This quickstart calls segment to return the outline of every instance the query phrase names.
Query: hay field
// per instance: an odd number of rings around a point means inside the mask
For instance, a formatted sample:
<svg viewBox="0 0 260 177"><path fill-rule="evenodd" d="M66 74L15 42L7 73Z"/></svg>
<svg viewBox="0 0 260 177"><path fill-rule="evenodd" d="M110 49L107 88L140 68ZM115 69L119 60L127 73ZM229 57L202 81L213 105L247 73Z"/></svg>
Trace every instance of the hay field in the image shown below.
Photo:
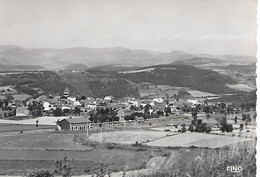
<svg viewBox="0 0 260 177"><path fill-rule="evenodd" d="M152 146L158 146L169 147L167 146L174 147L188 147L193 146L200 147L217 148L232 145L237 143L254 141L254 139L252 138L242 138L235 136L224 136L216 135L201 133L193 133L195 132L190 133L186 132L188 133L183 133L163 138L153 141L144 144L146 144Z"/></svg>
<svg viewBox="0 0 260 177"><path fill-rule="evenodd" d="M186 90L192 95L190 96L197 97L214 97L219 95L217 95L212 93L204 92L196 90Z"/></svg>
<svg viewBox="0 0 260 177"><path fill-rule="evenodd" d="M257 88L244 84L237 84L235 85L227 84L225 85L233 89L241 91L245 91L249 92L256 89Z"/></svg>
<svg viewBox="0 0 260 177"><path fill-rule="evenodd" d="M61 120L66 118L70 118L67 116L68 117L63 116L65 117L55 117L49 116L45 116L43 117L39 117L31 119L19 120L6 120L0 119L0 124L22 124L31 125L35 125L37 119L39 121L38 125L56 125L57 120Z"/></svg>
<svg viewBox="0 0 260 177"><path fill-rule="evenodd" d="M102 142L105 143L110 143L129 144L135 144L136 142L141 143L158 139L162 138L168 135L172 135L172 133L170 132L149 131L144 131L139 130L135 131L119 131L102 133ZM100 142L101 140L101 133L94 133L88 138L91 140Z"/></svg>
<svg viewBox="0 0 260 177"><path fill-rule="evenodd" d="M37 131L30 133L22 133L24 134L16 133L2 133L0 136L0 149L17 149L17 150L21 149L42 150L81 150L83 151L92 149L90 147L81 145L82 144L77 144L73 141L74 137L74 135L70 134L56 134L50 133L43 131Z"/></svg>

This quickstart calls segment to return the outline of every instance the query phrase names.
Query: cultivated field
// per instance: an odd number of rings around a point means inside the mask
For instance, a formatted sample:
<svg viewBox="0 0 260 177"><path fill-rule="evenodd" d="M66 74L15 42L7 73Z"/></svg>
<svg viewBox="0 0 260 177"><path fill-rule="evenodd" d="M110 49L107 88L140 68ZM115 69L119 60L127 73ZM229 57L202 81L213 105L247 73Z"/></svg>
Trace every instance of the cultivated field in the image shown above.
<svg viewBox="0 0 260 177"><path fill-rule="evenodd" d="M92 148L78 144L77 144L73 141L74 137L74 135L70 134L55 134L44 131L37 132L35 131L36 132L22 134L18 134L14 133L11 136L10 133L4 133L0 135L0 149L22 149L43 150L80 150L84 151L87 150L91 150Z"/></svg>
<svg viewBox="0 0 260 177"><path fill-rule="evenodd" d="M81 137L86 137L85 132L77 132L77 134L71 134L46 130L31 130L23 133L15 132L4 132L0 134L0 170L2 174L15 174L22 175L30 170L48 167L53 169L54 167L55 160L60 159L67 156L75 171L72 173L79 174L83 174L85 169L90 174L100 170L100 164L102 163L108 166L113 171L123 171L127 165L129 170L145 168L145 161L150 160L152 152L147 149L125 149L112 148L96 145L82 145L77 139L75 135L81 134ZM79 166L75 166L72 164L79 164ZM1 164L5 164L2 167Z"/></svg>
<svg viewBox="0 0 260 177"><path fill-rule="evenodd" d="M95 133L90 136L89 139L95 141L101 142L101 139L103 143L110 143L129 144L135 144L136 142L141 143L142 143L158 139L162 138L168 135L172 135L173 133L162 132L156 131L144 131L139 130L135 131L122 131L110 132L102 133L102 135L101 137L101 133Z"/></svg>
<svg viewBox="0 0 260 177"><path fill-rule="evenodd" d="M114 124L113 128L109 125L104 125L102 135L102 144L100 129L97 125L93 124L93 129L89 130L89 139L87 138L86 131L54 131L55 122L62 117L55 118L49 117L18 121L10 120L0 120L1 121L10 121L17 124L0 124L0 129L3 130L0 134L0 170L2 174L15 175L20 175L25 174L29 171L46 167L54 169L55 160L60 159L67 156L72 166L74 175L93 174L100 172L101 162L112 172L112 176L122 176L124 170L127 170L126 174L134 176L139 174L148 175L155 172L176 169L176 165L181 164L186 165L202 154L201 150L209 152L215 157L220 152L224 154L228 151L225 147L229 147L232 152L233 147L242 149L255 148L255 125L252 121L241 133L238 128L239 124L243 122L239 114L239 121L236 125L233 120L227 120L234 125L234 131L231 133L220 133L219 128L213 127L211 134L190 132L188 133L181 133L175 132L179 129L172 126L167 126L171 123L174 125L180 125L184 123L188 126L192 119L176 118L171 121L170 117L163 117L147 120L143 123L126 123L125 132L123 123ZM214 125L218 122L212 118L204 120L210 125ZM39 120L40 126L36 129L35 124L36 120ZM187 148L187 147L195 146L199 148ZM44 122L49 125L40 125ZM20 133L21 128L24 132ZM21 123L30 123L29 125ZM20 126L17 122L21 122Z"/></svg>
<svg viewBox="0 0 260 177"><path fill-rule="evenodd" d="M40 117L31 119L17 120L6 120L0 119L0 124L10 124L27 125L34 125L36 124L36 120L38 120L38 124L41 125L56 125L56 123L59 119L60 120L67 118L70 118L68 117L54 117L46 116L44 117ZM76 116L75 118L77 118Z"/></svg>
<svg viewBox="0 0 260 177"><path fill-rule="evenodd" d="M233 89L241 91L248 91L248 92L257 89L253 87L245 84L237 84L235 85L227 84L227 86Z"/></svg>
<svg viewBox="0 0 260 177"><path fill-rule="evenodd" d="M204 92L196 90L188 90L188 92L192 95L190 96L197 97L214 97L218 96L218 95L206 92Z"/></svg>
<svg viewBox="0 0 260 177"><path fill-rule="evenodd" d="M11 96L15 99L13 100L24 100L30 97L31 97L31 95L25 94L15 94Z"/></svg>
<svg viewBox="0 0 260 177"><path fill-rule="evenodd" d="M146 143L144 143L151 146L176 147L188 147L192 146L201 147L218 148L220 147L232 145L238 143L247 142L251 145L254 140L253 138L245 138L226 136L216 135L201 133L189 132L185 132L187 133L183 133L176 135L170 136Z"/></svg>

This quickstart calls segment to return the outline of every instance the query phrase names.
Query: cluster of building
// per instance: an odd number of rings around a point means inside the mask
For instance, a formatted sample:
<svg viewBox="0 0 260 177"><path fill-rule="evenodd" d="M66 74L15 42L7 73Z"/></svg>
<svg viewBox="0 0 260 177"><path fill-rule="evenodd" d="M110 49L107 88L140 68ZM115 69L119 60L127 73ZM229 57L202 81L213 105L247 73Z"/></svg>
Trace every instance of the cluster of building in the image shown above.
<svg viewBox="0 0 260 177"><path fill-rule="evenodd" d="M189 98L180 99L176 100L175 98L171 97L170 98L165 95L160 97L155 95L151 96L143 97L141 99L135 98L123 98L117 99L112 96L107 96L103 98L84 97L78 98L72 95L69 89L65 87L64 93L60 96L50 96L43 95L35 99L19 100L12 102L8 103L10 108L13 109L0 110L0 118L4 117L13 116L32 116L30 109L31 105L41 105L41 108L36 108L41 110L42 112L41 116L55 116L54 112L59 109L64 115L73 117L76 113L78 117L79 116L83 116L86 118L71 119L67 119L60 122L61 129L78 130L85 130L89 125L89 120L85 117L89 118L91 113L98 109L111 109L116 110L119 121L123 121L125 117L137 112L152 115L158 114L158 113L166 115L166 108L171 111L171 115L180 116L190 116L190 113L185 113L182 108L185 106L190 108L194 107L198 105L205 105L204 101L199 99ZM207 102L208 105L215 104L212 102Z"/></svg>

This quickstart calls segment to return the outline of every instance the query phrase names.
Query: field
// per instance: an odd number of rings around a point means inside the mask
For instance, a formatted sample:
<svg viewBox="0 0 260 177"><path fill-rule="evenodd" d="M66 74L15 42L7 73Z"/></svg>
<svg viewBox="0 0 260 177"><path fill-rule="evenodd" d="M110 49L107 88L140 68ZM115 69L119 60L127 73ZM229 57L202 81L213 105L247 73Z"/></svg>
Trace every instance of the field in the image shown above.
<svg viewBox="0 0 260 177"><path fill-rule="evenodd" d="M138 91L141 97L154 96L159 97L163 97L166 95L158 88L153 88L145 89L139 88Z"/></svg>
<svg viewBox="0 0 260 177"><path fill-rule="evenodd" d="M197 97L214 97L218 96L218 95L206 92L204 92L196 90L188 90L188 92L192 95L190 96Z"/></svg>
<svg viewBox="0 0 260 177"><path fill-rule="evenodd" d="M12 124L4 123L0 123L0 132L11 132L18 131L18 132L22 131L35 130L36 128L35 123L33 124ZM46 129L55 129L55 126L51 125L39 125L37 128L37 130Z"/></svg>
<svg viewBox="0 0 260 177"><path fill-rule="evenodd" d="M24 100L30 97L31 97L31 95L25 94L15 94L11 96L15 99L13 100Z"/></svg>
<svg viewBox="0 0 260 177"><path fill-rule="evenodd" d="M254 90L257 89L253 87L245 84L237 84L235 85L227 84L227 86L233 89L241 91L245 91L249 92Z"/></svg>
<svg viewBox="0 0 260 177"><path fill-rule="evenodd" d="M13 135L7 134L3 134L0 138L0 149L22 149L41 150L73 150L82 151L91 150L92 148L78 144L76 144L73 140L75 136L70 134L65 135L49 133L45 131L37 132L34 131L33 133L26 133L25 135L21 134L17 134L13 133Z"/></svg>
<svg viewBox="0 0 260 177"><path fill-rule="evenodd" d="M190 94L192 97L201 98L208 97L217 98L219 95L207 92L205 92L188 88L184 87L176 87L168 85L158 85L157 88L148 88L150 89L139 88L138 91L141 97L150 96L156 96L165 97L165 93L166 93L170 96L173 96L174 94L178 94L178 91L182 91L185 90L190 93Z"/></svg>
<svg viewBox="0 0 260 177"><path fill-rule="evenodd" d="M109 125L104 124L102 131L102 143L100 143L101 139L100 129L97 125L93 124L93 129L89 130L89 139L85 131L78 131L74 132L68 131L55 131L54 127L56 119L49 117L39 117L40 125L37 129L35 126L35 119L31 119L19 121L9 120L0 120L3 121L10 121L14 124L0 124L1 133L0 134L0 168L1 174L14 175L22 175L35 169L46 168L55 169L54 163L57 159L61 159L66 156L73 169L73 175L85 175L90 177L100 171L101 163L105 165L106 170L111 170L113 177L121 177L124 170L128 176L146 175L150 175L157 172L167 172L177 168L175 167L182 164L178 169L182 169L199 156L203 156L204 152L210 153L212 157L218 157L220 153L226 155L234 147L241 149L253 149L255 146L255 139L254 135L255 123L249 123L248 127L243 130L242 133L238 131L238 126L241 121L240 115L236 115L239 116L238 124L235 124L233 133L221 133L218 128L213 128L212 134L198 133L177 133L178 129L173 126L169 126L169 124L178 125L185 123L186 125L190 124L191 119L177 118L172 120L168 117L147 120L143 123L139 123L127 122L124 132L124 124L120 123L114 124L113 128ZM209 125L214 125L218 122L214 119L205 119ZM19 133L22 128L24 133ZM40 124L46 121L46 125ZM229 120L230 124L233 121ZM30 123L29 125L23 123ZM17 122L21 123L20 126Z"/></svg>
<svg viewBox="0 0 260 177"><path fill-rule="evenodd" d="M75 174L83 174L84 170L86 170L93 174L97 168L99 169L101 163L107 164L111 170L116 171L122 170L127 166L130 170L135 169L144 168L145 161L150 159L152 152L147 149L142 149L138 150L127 149L109 148L105 146L93 145L83 145L77 140L74 138L80 133L74 134L62 134L53 130L44 130L32 131L33 130L22 133L16 132L4 132L0 134L0 164L4 164L6 165L0 166L1 173L10 174L21 174L30 169L44 168L46 163L51 163L45 167L53 168L54 160L61 159L66 156L72 161L72 165L79 162L81 168L76 168ZM24 163L23 165L13 168L14 164ZM80 134L86 137L86 133L82 132ZM26 170L23 168L27 166L31 166Z"/></svg>
<svg viewBox="0 0 260 177"><path fill-rule="evenodd" d="M50 117L46 116L44 117L40 117L31 119L17 120L6 120L0 119L0 124L10 124L27 125L34 125L36 124L36 120L38 120L38 122L39 126L44 125L56 125L57 120L61 120L65 118L69 118L67 117Z"/></svg>
<svg viewBox="0 0 260 177"><path fill-rule="evenodd" d="M193 133L195 132L190 133L186 133L180 134L167 137L157 140L146 143L144 143L150 146L178 147L189 147L191 146L202 147L217 148L225 146L232 145L238 143L247 142L250 144L255 139L251 138L243 138L227 136L214 135L201 133Z"/></svg>
<svg viewBox="0 0 260 177"><path fill-rule="evenodd" d="M101 133L95 133L90 136L89 139L94 141L98 141L100 142L102 137L102 142L107 143L111 143L130 144L135 144L136 142L141 143L151 141L162 138L168 135L172 135L173 133L162 132L156 131L142 131L138 130L136 131L120 131L103 133L101 138Z"/></svg>

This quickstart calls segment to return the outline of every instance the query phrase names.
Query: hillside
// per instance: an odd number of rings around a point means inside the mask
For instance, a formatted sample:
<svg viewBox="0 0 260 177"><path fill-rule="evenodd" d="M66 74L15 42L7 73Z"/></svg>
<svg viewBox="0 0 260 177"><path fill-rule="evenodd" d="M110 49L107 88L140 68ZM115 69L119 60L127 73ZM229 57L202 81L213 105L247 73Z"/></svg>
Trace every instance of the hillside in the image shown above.
<svg viewBox="0 0 260 177"><path fill-rule="evenodd" d="M114 73L107 72L91 71L87 71L83 73L80 73L65 72L59 73L59 74L63 81L69 84L73 85L74 88L77 94L82 95L96 97L104 97L110 95L111 95L118 98L131 96L132 97L139 97L139 94L137 88L130 83L124 79L116 77L115 77Z"/></svg>
<svg viewBox="0 0 260 177"><path fill-rule="evenodd" d="M72 64L59 69L60 70L72 70L70 71L74 70L79 71L84 71L88 69L89 67L84 64L80 63L76 64Z"/></svg>
<svg viewBox="0 0 260 177"><path fill-rule="evenodd" d="M90 68L87 70L100 71L123 71L132 70L140 68L140 66L134 66L136 65L131 66L121 65L116 64L113 64L109 65L102 65Z"/></svg>
<svg viewBox="0 0 260 177"><path fill-rule="evenodd" d="M72 86L70 86L70 84L63 82L60 76L59 77L56 73L49 71L44 71L40 72L25 72L9 74L4 75L0 75L0 85L3 86L11 86L16 90L19 92L25 93L31 95L36 95L40 93L36 90L41 90L42 92L47 94L50 93L54 94L61 93L63 92L66 87L68 87L72 90L74 90Z"/></svg>
<svg viewBox="0 0 260 177"><path fill-rule="evenodd" d="M235 64L224 66L216 66L216 68L219 68L225 70L234 71L247 72L251 72L255 73L256 71L256 64L254 63L255 64L245 65L233 65Z"/></svg>
<svg viewBox="0 0 260 177"><path fill-rule="evenodd" d="M45 68L41 66L33 65L11 65L5 64L7 65L0 64L0 72L11 71L36 71L45 70Z"/></svg>
<svg viewBox="0 0 260 177"><path fill-rule="evenodd" d="M229 83L230 84L235 84L234 80L229 77L225 76L213 71L209 70L201 69L186 65L155 65L157 66L143 68L136 72L130 71L132 72L119 73L118 76L129 80L138 83L145 82L149 82L157 85L166 84L178 87L186 87L191 88L197 90L213 93L232 93L234 90L227 87L225 84Z"/></svg>
<svg viewBox="0 0 260 177"><path fill-rule="evenodd" d="M194 57L194 58L186 60L181 60L172 62L172 64L181 65L187 65L196 66L207 65L218 64L218 65L222 63L225 63L225 61L219 59L213 58L198 57Z"/></svg>

